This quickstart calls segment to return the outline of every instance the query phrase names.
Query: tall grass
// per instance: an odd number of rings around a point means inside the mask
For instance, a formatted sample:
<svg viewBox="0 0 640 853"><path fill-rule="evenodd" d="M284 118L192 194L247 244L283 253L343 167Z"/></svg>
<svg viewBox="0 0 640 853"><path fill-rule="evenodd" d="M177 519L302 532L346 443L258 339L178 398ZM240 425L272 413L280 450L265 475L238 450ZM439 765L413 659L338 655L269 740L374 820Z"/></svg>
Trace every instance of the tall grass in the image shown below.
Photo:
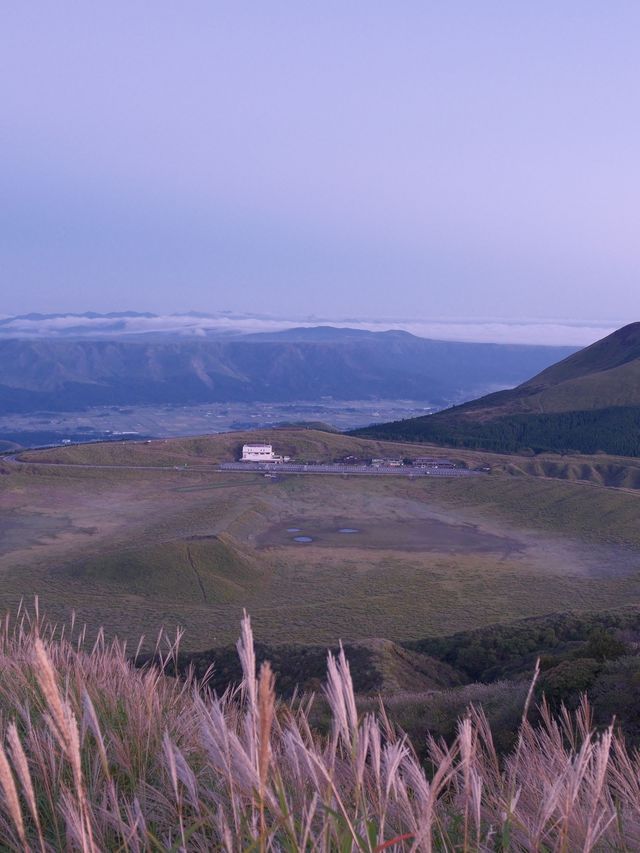
<svg viewBox="0 0 640 853"><path fill-rule="evenodd" d="M524 714L517 745L509 756L499 760L483 711L471 708L460 722L452 745L429 741L430 764L422 766L410 744L383 712L359 714L345 653L328 657L326 692L332 723L329 735L314 733L309 722L310 698L284 704L276 700L273 676L267 663L257 676L249 618L243 620L238 650L245 676L237 688L217 697L190 676L180 682L163 674L162 667L134 668L122 643L99 640L86 648L81 631L60 630L22 613L16 621L4 619L0 633L0 849L12 851L377 851L632 851L640 849L640 760L611 729L594 736L587 703L573 716L564 711L557 719L543 706L540 726L532 727ZM164 646L167 657L176 653L176 644Z"/></svg>

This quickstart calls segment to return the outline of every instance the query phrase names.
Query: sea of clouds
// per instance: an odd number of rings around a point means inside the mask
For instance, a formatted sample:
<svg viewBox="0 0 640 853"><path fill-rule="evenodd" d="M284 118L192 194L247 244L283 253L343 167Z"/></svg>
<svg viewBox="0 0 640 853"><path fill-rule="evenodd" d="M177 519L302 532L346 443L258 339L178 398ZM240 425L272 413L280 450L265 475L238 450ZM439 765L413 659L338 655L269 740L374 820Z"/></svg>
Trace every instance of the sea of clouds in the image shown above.
<svg viewBox="0 0 640 853"><path fill-rule="evenodd" d="M238 335L324 325L373 331L403 330L420 337L440 340L495 343L585 346L609 334L624 323L578 322L567 320L522 320L454 318L432 319L367 319L311 317L291 318L234 313L204 314L196 313L160 315L125 312L108 314L73 314L0 316L0 337L48 338L53 337L93 337L164 334L186 336Z"/></svg>

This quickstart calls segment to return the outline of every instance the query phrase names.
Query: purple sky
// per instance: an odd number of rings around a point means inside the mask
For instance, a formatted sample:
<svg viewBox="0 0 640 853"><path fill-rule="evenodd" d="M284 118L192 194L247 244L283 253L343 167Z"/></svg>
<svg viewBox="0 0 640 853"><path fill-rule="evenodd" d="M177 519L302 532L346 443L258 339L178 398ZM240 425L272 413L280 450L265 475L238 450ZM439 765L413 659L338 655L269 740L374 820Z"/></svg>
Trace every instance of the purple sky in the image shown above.
<svg viewBox="0 0 640 853"><path fill-rule="evenodd" d="M640 52L640 5L636 2L330 2L120 2L45 1L4 3L0 11L0 269L3 313L64 310L251 311L330 317L559 318L619 323L640 319Z"/></svg>

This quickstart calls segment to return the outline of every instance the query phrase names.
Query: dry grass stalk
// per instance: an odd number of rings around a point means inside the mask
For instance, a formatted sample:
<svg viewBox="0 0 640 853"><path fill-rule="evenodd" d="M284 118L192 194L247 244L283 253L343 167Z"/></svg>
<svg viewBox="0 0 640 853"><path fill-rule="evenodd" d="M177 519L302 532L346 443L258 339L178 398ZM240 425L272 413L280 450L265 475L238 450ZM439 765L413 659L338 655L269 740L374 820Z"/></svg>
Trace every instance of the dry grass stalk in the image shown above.
<svg viewBox="0 0 640 853"><path fill-rule="evenodd" d="M45 847L36 800L35 793L26 755L20 740L15 723L11 721L7 730L7 739L13 765L21 785L23 794L28 805L37 832L39 848L44 853Z"/></svg>
<svg viewBox="0 0 640 853"><path fill-rule="evenodd" d="M14 778L4 748L0 747L0 787L2 791L4 804L13 822L14 826L24 850L30 849L27 841L22 812L16 787Z"/></svg>
<svg viewBox="0 0 640 853"><path fill-rule="evenodd" d="M274 678L269 662L264 662L261 667L258 683L259 742L258 755L259 785L260 846L261 851L266 849L265 797L266 786L271 758L271 733L275 710L275 685Z"/></svg>

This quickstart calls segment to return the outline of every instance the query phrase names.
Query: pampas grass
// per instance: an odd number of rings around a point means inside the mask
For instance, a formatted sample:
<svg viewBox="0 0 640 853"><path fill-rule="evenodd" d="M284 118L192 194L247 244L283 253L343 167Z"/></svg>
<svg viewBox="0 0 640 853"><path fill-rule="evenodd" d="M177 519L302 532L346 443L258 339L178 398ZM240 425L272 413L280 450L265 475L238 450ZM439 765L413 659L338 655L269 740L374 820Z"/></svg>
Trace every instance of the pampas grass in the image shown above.
<svg viewBox="0 0 640 853"><path fill-rule="evenodd" d="M310 699L277 702L272 671L265 663L257 676L250 620L244 617L238 649L244 672L242 684L218 697L191 676L179 681L164 674L162 667L135 668L121 643L99 640L85 651L82 633L75 637L73 624L62 631L22 612L16 623L6 618L0 629L0 849L10 851L134 851L292 851L427 851L471 853L482 851L541 851L557 853L640 850L640 760L612 729L594 735L586 701L574 716L565 711L555 718L543 703L536 728L526 720L531 690L513 753L499 759L482 709L471 707L460 722L453 743L438 742L428 737L429 763L423 767L409 741L395 729L384 710L359 714L345 653L328 657L326 696L333 724L327 737L314 732L309 720ZM165 663L177 654L177 644L163 641Z"/></svg>

